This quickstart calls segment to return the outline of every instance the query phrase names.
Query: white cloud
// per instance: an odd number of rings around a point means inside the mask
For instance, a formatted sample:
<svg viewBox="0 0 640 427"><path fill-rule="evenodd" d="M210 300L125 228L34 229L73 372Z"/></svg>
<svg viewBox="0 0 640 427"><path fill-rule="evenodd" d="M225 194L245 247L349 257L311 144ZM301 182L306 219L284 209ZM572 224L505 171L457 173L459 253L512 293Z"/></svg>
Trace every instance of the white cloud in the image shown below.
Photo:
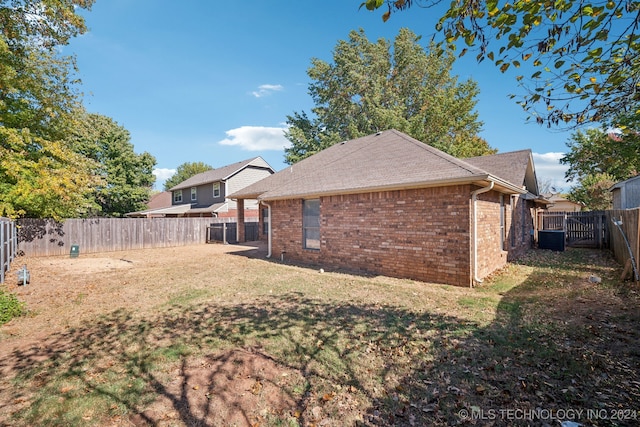
<svg viewBox="0 0 640 427"><path fill-rule="evenodd" d="M152 174L156 176L156 180L161 180L163 181L168 179L176 173L176 169L158 168L157 168L152 171Z"/></svg>
<svg viewBox="0 0 640 427"><path fill-rule="evenodd" d="M161 168L157 168L152 171L156 178L156 181L154 185L154 189L160 190L164 187L164 182L176 173L176 169Z"/></svg>
<svg viewBox="0 0 640 427"><path fill-rule="evenodd" d="M565 156L565 153L557 152L550 152L548 153L532 153L533 157L537 176L539 182L544 183L548 182L559 191L565 192L574 184L571 182L567 183L565 179L565 174L569 167L569 166L560 163L560 159Z"/></svg>
<svg viewBox="0 0 640 427"><path fill-rule="evenodd" d="M252 94L257 98L267 96L273 93L273 92L285 90L283 86L278 84L276 85L268 84L264 84L259 86L257 91L253 91Z"/></svg>
<svg viewBox="0 0 640 427"><path fill-rule="evenodd" d="M244 126L226 131L228 138L218 142L222 145L237 146L246 151L282 150L290 146L290 141L287 140L284 135L286 128L282 127Z"/></svg>

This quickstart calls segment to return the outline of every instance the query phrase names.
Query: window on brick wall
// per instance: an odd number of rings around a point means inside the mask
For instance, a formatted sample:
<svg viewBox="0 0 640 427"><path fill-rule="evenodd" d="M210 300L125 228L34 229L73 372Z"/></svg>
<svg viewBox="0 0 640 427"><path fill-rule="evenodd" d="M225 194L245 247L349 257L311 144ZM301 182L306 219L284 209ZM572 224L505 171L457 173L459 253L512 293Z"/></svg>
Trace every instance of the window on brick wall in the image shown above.
<svg viewBox="0 0 640 427"><path fill-rule="evenodd" d="M511 243L511 247L515 247L516 245L516 231L516 196L512 195L510 199L511 216L510 237Z"/></svg>
<svg viewBox="0 0 640 427"><path fill-rule="evenodd" d="M268 234L269 228L269 210L268 208L264 208L262 209L263 219L263 234L266 235Z"/></svg>
<svg viewBox="0 0 640 427"><path fill-rule="evenodd" d="M320 200L318 199L303 200L303 248L308 249L313 249L320 250Z"/></svg>

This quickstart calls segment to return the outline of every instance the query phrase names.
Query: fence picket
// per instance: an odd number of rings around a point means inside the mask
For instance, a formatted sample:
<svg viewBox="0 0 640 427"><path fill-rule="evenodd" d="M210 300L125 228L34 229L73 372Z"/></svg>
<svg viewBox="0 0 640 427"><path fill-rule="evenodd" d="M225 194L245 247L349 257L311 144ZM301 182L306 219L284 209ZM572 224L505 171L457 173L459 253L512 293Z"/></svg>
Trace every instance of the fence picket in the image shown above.
<svg viewBox="0 0 640 427"><path fill-rule="evenodd" d="M206 242L206 230L211 223L215 222L215 218L93 218L89 219L68 219L62 223L41 219L19 219L20 226L18 244L21 251L30 256L52 256L69 254L72 245L79 245L82 253L94 253L160 247L182 246Z"/></svg>

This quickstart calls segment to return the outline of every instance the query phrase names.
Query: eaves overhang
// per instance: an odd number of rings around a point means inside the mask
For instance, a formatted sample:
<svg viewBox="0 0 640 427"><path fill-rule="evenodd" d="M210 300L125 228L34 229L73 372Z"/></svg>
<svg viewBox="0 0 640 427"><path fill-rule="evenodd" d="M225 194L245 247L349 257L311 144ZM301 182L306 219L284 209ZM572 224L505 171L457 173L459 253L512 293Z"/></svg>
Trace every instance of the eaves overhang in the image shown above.
<svg viewBox="0 0 640 427"><path fill-rule="evenodd" d="M306 199L324 197L338 195L344 195L390 191L449 186L467 184L476 185L480 187L485 187L494 181L494 189L502 193L513 194L526 194L527 192L524 188L518 187L499 178L488 174L482 174L469 177L451 178L443 180L433 180L408 183L397 183L386 185L337 189L322 191L294 192L289 193L280 191L267 191L260 194L244 194L236 198L249 199L249 198L267 202L272 201L292 199Z"/></svg>

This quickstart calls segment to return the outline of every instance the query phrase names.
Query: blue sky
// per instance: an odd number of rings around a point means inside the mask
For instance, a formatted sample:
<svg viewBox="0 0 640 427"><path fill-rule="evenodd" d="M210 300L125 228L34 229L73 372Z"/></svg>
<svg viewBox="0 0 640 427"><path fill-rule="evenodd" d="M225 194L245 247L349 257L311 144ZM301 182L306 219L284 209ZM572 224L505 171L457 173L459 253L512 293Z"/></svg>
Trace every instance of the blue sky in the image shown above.
<svg viewBox="0 0 640 427"><path fill-rule="evenodd" d="M408 12L395 14L386 24L381 21L381 11L371 12L358 8L362 0L287 1L281 0L208 1L204 0L97 0L91 11L83 12L89 29L87 33L73 40L63 53L76 55L87 110L110 117L129 130L136 152L147 151L157 158L157 189L181 163L201 161L217 167L260 155L277 170L285 168L283 147L289 142L281 135L287 116L296 111L310 111L314 104L307 92L309 79L306 73L313 56L330 62L337 40L346 39L350 30L363 28L370 40L394 38L400 28L407 27L427 40L433 33L438 13L432 9L414 8ZM531 148L539 180L549 180L559 189L568 187L563 178L565 167L558 163L571 134L524 122L528 115L507 95L524 93L517 86L514 73L505 75L490 63L477 64L473 55L468 55L455 63L453 72L462 80L471 78L478 82L480 90L477 109L484 124L481 136L501 152Z"/></svg>

